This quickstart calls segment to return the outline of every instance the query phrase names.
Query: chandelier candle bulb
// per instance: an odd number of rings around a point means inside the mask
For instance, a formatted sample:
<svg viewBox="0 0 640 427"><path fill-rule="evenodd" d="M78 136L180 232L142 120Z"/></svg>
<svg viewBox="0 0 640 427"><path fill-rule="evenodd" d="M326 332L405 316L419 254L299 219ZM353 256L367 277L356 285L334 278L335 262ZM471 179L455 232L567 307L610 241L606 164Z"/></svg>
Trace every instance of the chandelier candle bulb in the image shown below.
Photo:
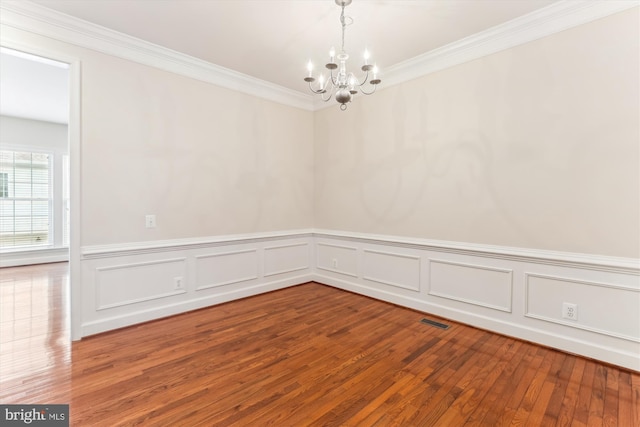
<svg viewBox="0 0 640 427"><path fill-rule="evenodd" d="M364 65L368 65L368 61L370 57L369 51L365 49L364 54Z"/></svg>
<svg viewBox="0 0 640 427"><path fill-rule="evenodd" d="M335 57L335 49L336 48L332 47L329 52L330 59L330 63L334 63Z"/></svg>
<svg viewBox="0 0 640 427"><path fill-rule="evenodd" d="M312 77L313 65L311 61L310 61L307 63L308 77Z"/></svg>

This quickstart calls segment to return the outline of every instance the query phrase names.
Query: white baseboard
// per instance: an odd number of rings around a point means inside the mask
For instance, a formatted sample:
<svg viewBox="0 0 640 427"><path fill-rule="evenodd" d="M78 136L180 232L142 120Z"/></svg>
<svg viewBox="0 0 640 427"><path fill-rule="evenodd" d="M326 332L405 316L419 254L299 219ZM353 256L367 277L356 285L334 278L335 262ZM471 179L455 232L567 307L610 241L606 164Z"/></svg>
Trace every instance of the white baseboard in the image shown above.
<svg viewBox="0 0 640 427"><path fill-rule="evenodd" d="M69 260L69 248L55 248L53 249L41 249L25 251L7 252L0 254L0 268L22 266L47 263L64 262Z"/></svg>

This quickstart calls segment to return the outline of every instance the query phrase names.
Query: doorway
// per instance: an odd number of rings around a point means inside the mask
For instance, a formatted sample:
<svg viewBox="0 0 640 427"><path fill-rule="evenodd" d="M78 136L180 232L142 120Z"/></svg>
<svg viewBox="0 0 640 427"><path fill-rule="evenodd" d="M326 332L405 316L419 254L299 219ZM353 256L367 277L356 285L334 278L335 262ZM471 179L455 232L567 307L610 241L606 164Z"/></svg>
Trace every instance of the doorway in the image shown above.
<svg viewBox="0 0 640 427"><path fill-rule="evenodd" d="M0 248L3 268L24 265L45 265L55 262L69 262L69 280L60 283L66 287L63 294L68 296L67 313L60 318L70 319L70 338L76 340L81 337L80 324L78 277L79 259L79 164L79 99L80 86L79 61L35 49L3 45L0 49L1 60L0 115L2 132L0 140L1 161L0 182Z"/></svg>

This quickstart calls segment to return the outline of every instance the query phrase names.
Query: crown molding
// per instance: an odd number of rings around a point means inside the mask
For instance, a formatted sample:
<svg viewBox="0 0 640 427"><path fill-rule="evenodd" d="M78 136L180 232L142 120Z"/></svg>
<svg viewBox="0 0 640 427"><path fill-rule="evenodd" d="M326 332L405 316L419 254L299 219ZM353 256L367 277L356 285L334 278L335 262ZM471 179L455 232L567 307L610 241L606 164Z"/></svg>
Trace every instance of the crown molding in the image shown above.
<svg viewBox="0 0 640 427"><path fill-rule="evenodd" d="M383 81L380 90L418 78L457 65L542 38L640 5L640 0L562 0L530 13L407 60L391 66L381 71ZM315 99L314 110L326 108L334 104Z"/></svg>
<svg viewBox="0 0 640 427"><path fill-rule="evenodd" d="M0 5L0 24L68 43L164 70L261 98L310 111L314 110L311 96L210 63L188 55L133 37L53 10L27 1L3 1Z"/></svg>
<svg viewBox="0 0 640 427"><path fill-rule="evenodd" d="M640 5L640 0L563 0L530 13L415 57L392 66L384 71L384 85L389 86L398 84L438 71L542 38Z"/></svg>
<svg viewBox="0 0 640 427"><path fill-rule="evenodd" d="M0 24L140 63L254 96L309 111L315 111L335 104L326 103L309 95L240 73L146 41L73 17L27 1L3 1L0 5ZM382 89L516 46L635 7L640 6L640 0L562 0L541 9L392 66L384 70Z"/></svg>

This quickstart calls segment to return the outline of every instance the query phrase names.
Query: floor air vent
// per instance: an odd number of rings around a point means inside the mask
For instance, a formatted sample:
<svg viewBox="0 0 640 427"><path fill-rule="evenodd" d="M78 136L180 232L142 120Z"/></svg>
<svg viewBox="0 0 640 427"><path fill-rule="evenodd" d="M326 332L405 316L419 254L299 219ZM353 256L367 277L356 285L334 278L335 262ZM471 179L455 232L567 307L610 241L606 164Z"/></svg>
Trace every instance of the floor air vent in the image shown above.
<svg viewBox="0 0 640 427"><path fill-rule="evenodd" d="M443 329L448 329L449 327L450 326L436 321L424 318L421 321L421 323L427 324L433 326Z"/></svg>

